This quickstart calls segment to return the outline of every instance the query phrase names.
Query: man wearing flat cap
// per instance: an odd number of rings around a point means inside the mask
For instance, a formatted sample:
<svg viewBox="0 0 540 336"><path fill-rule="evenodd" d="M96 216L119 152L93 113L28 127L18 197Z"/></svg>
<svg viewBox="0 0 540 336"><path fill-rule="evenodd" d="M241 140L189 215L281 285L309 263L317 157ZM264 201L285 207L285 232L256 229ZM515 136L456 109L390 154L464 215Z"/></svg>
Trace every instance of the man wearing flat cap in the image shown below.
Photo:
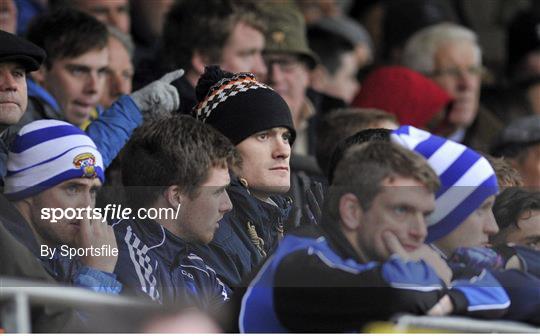
<svg viewBox="0 0 540 336"><path fill-rule="evenodd" d="M144 119L152 116L170 113L179 107L180 102L177 90L169 83L182 76L183 70L179 69L168 74L129 95L123 95L105 110L98 108L98 100L101 95L108 63L108 50L107 46L108 34L106 26L87 14L74 10L66 9L49 13L36 18L28 28L27 39L43 49L47 57L40 68L32 74L32 79L28 78L24 94L28 93L28 102L21 110L25 112L16 124L0 135L6 145L10 145L17 132L25 125L33 121L43 119L55 119L64 120L84 130L95 143L102 156L106 167L112 162L128 139L135 128L141 125ZM2 47L12 52L13 48L3 42ZM5 169L0 174L3 178ZM6 160L1 157L3 164Z"/></svg>
<svg viewBox="0 0 540 336"><path fill-rule="evenodd" d="M44 51L40 48L22 38L7 32L0 30L0 176L4 176L6 171L7 149L1 137L9 126L17 123L27 108L27 97L26 74L38 69L45 57ZM0 219L0 263L2 267L0 271L0 276L9 276L22 277L38 281L54 283L54 281L37 260L4 226L7 221L14 220L11 212L6 212L5 200L2 196L0 203L1 214ZM46 306L35 312L32 328L36 332L60 332L65 328L68 321L72 316L68 310Z"/></svg>
<svg viewBox="0 0 540 336"><path fill-rule="evenodd" d="M491 150L491 154L497 157L504 157L518 171L522 178L525 187L540 187L540 116L536 115L530 115L516 119L507 125L500 133L498 137L494 142Z"/></svg>
<svg viewBox="0 0 540 336"><path fill-rule="evenodd" d="M45 57L45 52L40 48L24 39L10 33L0 30L0 176L4 176L6 171L5 165L7 152L6 146L2 140L8 127L17 123L21 118L27 107L28 100L27 93L26 74L39 68Z"/></svg>

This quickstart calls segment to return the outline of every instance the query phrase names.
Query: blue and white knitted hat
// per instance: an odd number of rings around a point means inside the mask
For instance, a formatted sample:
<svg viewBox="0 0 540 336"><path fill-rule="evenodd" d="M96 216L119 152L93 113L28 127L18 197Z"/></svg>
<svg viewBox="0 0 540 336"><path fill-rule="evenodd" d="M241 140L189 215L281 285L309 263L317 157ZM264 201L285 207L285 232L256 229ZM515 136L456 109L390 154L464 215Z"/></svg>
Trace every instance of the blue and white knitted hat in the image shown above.
<svg viewBox="0 0 540 336"><path fill-rule="evenodd" d="M444 237L456 228L489 197L498 193L498 186L496 176L492 167L484 157L466 146L429 133L411 126L403 126L392 132L391 137L392 141L418 153L425 157L430 165L439 177L442 185L436 194L436 208L434 212L428 219L428 235L426 242L430 243Z"/></svg>
<svg viewBox="0 0 540 336"><path fill-rule="evenodd" d="M7 168L4 192L7 198L13 201L30 197L70 179L85 177L91 178L96 177L104 183L104 169L102 157L93 141L80 129L66 122L55 120L40 120L28 124L19 131L8 153Z"/></svg>

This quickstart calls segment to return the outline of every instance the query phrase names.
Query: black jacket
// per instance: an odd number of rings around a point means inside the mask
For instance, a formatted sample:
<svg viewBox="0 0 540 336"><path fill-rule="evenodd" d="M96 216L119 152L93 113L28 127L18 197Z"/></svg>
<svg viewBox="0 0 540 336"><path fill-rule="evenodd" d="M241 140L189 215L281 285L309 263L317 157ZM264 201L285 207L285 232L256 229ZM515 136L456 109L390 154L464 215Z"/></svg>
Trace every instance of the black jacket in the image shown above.
<svg viewBox="0 0 540 336"><path fill-rule="evenodd" d="M362 262L353 248L340 231L329 224L328 218L323 218L322 227L308 227L287 235L273 256L266 262L252 282L243 297L239 320L241 332L348 332L359 331L368 322L387 320L396 314L403 313L422 315L431 309L445 294L449 295L454 307L453 314L498 318L504 313L509 304L508 298L501 287L493 288L494 278L489 272L479 275L477 280L453 282L451 288L447 288L432 268L423 261L407 261L394 254L384 262Z"/></svg>
<svg viewBox="0 0 540 336"><path fill-rule="evenodd" d="M367 322L387 320L396 313L405 312L413 314L424 314L442 298L446 291L443 283L429 266L422 262L406 262L395 256L384 263L371 262L365 263L360 262L356 254L344 237L321 232L319 227L307 227L298 232L286 236L271 259L267 261L248 288L243 298L239 321L241 332L358 332Z"/></svg>

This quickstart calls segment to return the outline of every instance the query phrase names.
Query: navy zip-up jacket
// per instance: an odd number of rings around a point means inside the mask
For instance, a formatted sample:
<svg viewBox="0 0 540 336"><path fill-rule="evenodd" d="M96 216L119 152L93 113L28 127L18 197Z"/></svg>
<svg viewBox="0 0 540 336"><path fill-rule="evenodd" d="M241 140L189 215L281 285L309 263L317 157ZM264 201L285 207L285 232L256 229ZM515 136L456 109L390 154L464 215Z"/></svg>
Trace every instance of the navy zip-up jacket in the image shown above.
<svg viewBox="0 0 540 336"><path fill-rule="evenodd" d="M211 243L207 245L196 245L197 253L216 271L218 275L228 286L233 287L239 286L244 278L250 275L264 260L267 256L271 255L277 246L283 232L284 224L287 220L292 207L292 200L281 196L272 196L271 198L275 205L270 204L260 200L250 194L249 190L240 183L237 177L231 176L231 186L227 189L234 208L225 215L219 223L219 227Z"/></svg>
<svg viewBox="0 0 540 336"><path fill-rule="evenodd" d="M230 290L216 275L215 271L205 263L205 261L195 254L190 244L173 234L153 220L122 220L113 225L119 251L118 261L114 272L124 286L125 292L133 293L139 296L146 297L163 304L173 304L178 307L188 307L193 306L206 311L212 311L220 309L223 303L229 300Z"/></svg>

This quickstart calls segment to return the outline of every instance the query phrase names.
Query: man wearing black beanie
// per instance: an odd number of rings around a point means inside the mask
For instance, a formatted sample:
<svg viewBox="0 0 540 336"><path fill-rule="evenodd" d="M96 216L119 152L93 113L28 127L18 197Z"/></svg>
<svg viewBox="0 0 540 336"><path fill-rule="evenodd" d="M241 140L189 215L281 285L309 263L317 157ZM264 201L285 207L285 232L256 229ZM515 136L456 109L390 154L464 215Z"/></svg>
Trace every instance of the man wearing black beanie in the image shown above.
<svg viewBox="0 0 540 336"><path fill-rule="evenodd" d="M232 287L238 286L243 278L261 263L265 257L272 253L283 234L283 226L288 217L293 202L280 195L288 191L290 184L290 170L289 161L291 150L296 134L288 106L281 96L265 84L258 82L252 74L246 73L234 74L222 71L217 65L206 68L196 87L198 103L192 111L194 117L214 127L230 139L240 154L242 162L232 168L231 186L228 191L234 208L223 218L212 242L208 245L199 247L198 252L217 273L220 278Z"/></svg>

